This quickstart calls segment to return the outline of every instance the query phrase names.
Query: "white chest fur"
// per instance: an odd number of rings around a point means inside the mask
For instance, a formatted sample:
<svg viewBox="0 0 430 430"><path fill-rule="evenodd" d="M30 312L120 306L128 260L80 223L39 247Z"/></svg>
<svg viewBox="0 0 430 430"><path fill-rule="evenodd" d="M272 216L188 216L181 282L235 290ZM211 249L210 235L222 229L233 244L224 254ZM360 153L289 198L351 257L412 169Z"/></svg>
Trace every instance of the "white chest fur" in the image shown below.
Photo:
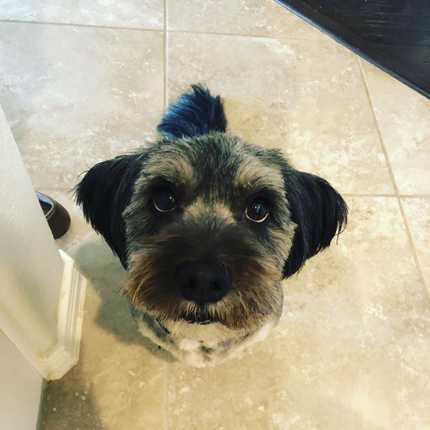
<svg viewBox="0 0 430 430"><path fill-rule="evenodd" d="M169 322L165 324L165 328L159 327L160 331L155 327L153 322L149 324L147 318L137 320L140 333L151 340L158 345L171 353L178 359L193 367L200 367L213 366L227 359L238 355L253 344L262 340L268 335L275 323L274 321L269 321L257 330L251 333L241 330L232 330L218 323L204 325L181 322Z"/></svg>

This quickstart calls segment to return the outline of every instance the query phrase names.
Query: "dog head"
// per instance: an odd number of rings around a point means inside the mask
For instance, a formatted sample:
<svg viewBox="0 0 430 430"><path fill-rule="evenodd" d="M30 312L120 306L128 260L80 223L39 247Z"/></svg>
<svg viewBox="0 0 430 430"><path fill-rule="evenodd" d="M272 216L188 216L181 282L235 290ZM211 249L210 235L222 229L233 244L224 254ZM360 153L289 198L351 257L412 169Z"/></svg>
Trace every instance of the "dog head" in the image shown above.
<svg viewBox="0 0 430 430"><path fill-rule="evenodd" d="M158 128L161 136L158 142L140 151L100 163L89 170L77 187L77 202L82 205L85 216L118 256L129 274L126 293L134 306L143 308L161 321L218 322L232 329L252 329L281 314L283 299L281 281L298 271L308 259L329 245L334 236L340 232L347 220L347 207L341 196L324 179L294 169L279 151L266 149L248 144L226 132L227 124L221 100L201 86L195 86L168 109Z"/></svg>

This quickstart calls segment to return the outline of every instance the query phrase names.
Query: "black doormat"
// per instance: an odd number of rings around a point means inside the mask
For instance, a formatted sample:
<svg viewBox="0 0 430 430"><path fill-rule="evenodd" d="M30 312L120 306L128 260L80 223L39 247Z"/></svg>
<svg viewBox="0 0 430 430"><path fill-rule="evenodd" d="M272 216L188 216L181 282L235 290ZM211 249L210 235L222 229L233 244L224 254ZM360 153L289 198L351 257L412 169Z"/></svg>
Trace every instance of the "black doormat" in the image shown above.
<svg viewBox="0 0 430 430"><path fill-rule="evenodd" d="M430 98L430 0L276 0L281 4L317 27L335 37L339 42L348 47L361 56L424 95Z"/></svg>

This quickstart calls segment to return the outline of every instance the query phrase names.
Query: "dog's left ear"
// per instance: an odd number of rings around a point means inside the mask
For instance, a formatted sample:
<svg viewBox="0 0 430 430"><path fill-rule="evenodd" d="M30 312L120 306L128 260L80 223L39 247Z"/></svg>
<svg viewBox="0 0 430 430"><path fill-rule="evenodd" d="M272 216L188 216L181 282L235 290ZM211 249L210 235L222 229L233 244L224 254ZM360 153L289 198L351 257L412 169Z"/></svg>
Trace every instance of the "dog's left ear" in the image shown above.
<svg viewBox="0 0 430 430"><path fill-rule="evenodd" d="M317 176L289 168L284 171L284 179L288 201L292 219L297 225L292 247L284 268L284 276L289 277L302 267L306 260L330 245L332 239L342 231L347 222L348 207L342 197L327 181Z"/></svg>
<svg viewBox="0 0 430 430"><path fill-rule="evenodd" d="M127 268L127 255L126 246L125 225L122 214L129 203L133 192L135 183L141 168L142 155L134 154L119 157L98 163L89 170L75 189L77 204L81 206L85 217L96 231L102 235L115 254L117 254L123 266Z"/></svg>

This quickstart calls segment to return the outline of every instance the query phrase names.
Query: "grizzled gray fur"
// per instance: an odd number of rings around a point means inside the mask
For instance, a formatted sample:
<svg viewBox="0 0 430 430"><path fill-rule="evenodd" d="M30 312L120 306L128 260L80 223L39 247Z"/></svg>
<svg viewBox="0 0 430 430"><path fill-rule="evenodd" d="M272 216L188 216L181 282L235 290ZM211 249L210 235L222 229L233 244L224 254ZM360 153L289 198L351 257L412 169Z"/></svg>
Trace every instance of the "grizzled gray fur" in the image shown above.
<svg viewBox="0 0 430 430"><path fill-rule="evenodd" d="M265 336L281 315L283 300L282 280L298 271L308 259L327 246L346 223L347 209L342 197L323 179L294 169L280 152L248 144L226 131L227 123L220 98L212 96L206 88L194 85L192 90L181 97L168 109L159 126L160 139L152 145L133 153L100 163L89 170L77 188L77 202L82 205L85 216L102 235L128 271L128 281L124 289L141 333L191 365L202 366L215 363Z"/></svg>

